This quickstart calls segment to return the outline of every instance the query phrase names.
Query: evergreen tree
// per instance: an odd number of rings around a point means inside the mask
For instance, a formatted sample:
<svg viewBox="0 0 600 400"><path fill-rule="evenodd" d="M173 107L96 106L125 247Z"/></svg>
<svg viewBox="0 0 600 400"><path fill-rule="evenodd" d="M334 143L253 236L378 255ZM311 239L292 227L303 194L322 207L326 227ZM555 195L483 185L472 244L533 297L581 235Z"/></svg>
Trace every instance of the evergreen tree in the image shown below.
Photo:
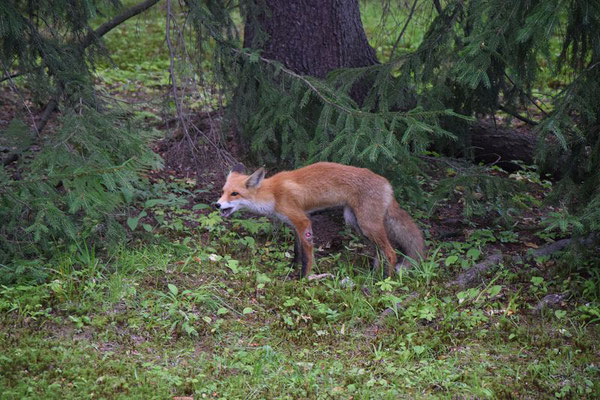
<svg viewBox="0 0 600 400"><path fill-rule="evenodd" d="M44 1L8 0L0 5L0 57L4 80L10 83L13 90L21 90L14 81L18 76L26 82L19 87L30 87L35 104L45 104L39 118L26 114L17 116L0 135L0 140L8 145L13 153L9 161L18 160L9 170L0 164L0 264L7 264L31 255L48 254L57 245L75 243L80 245L94 238L108 239L123 236L123 231L114 214L117 209L137 196L143 184L139 171L159 166L159 160L148 147L148 141L155 136L136 127L116 108L99 99L94 84L94 60L102 55L101 36L127 18L148 8L159 0L146 1L123 11L118 1ZM95 17L116 14L114 18L94 30L89 22ZM56 109L61 111L52 132L43 131Z"/></svg>

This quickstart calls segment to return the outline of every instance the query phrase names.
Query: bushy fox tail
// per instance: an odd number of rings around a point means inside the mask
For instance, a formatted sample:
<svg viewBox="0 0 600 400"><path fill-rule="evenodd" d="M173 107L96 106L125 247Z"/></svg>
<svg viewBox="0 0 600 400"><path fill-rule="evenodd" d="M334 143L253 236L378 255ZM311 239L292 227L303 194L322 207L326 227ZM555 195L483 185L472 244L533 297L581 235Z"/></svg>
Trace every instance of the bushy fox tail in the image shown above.
<svg viewBox="0 0 600 400"><path fill-rule="evenodd" d="M394 198L386 211L385 220L385 227L389 238L392 243L403 251L405 255L417 261L423 258L425 254L425 242L421 230L407 212L400 208L396 200Z"/></svg>

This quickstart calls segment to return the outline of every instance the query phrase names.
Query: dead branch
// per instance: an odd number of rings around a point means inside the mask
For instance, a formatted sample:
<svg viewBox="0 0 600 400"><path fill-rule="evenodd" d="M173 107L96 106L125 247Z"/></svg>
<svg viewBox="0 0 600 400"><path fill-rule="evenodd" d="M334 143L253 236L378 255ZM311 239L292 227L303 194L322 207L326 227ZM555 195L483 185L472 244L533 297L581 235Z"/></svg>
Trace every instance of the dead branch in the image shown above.
<svg viewBox="0 0 600 400"><path fill-rule="evenodd" d="M447 284L448 287L453 286L457 286L462 289L473 286L475 282L481 279L482 275L488 271L493 267L497 266L503 259L503 255L498 253L491 255L486 259L460 274L457 279Z"/></svg>
<svg viewBox="0 0 600 400"><path fill-rule="evenodd" d="M392 59L398 45L408 26L413 16L418 0L415 0L413 3L410 11L406 21L399 35L394 44L390 54L390 59Z"/></svg>
<svg viewBox="0 0 600 400"><path fill-rule="evenodd" d="M530 125L534 126L538 124L538 122L532 120L519 114L514 110L502 105L501 106L500 104L499 109L512 116Z"/></svg>
<svg viewBox="0 0 600 400"><path fill-rule="evenodd" d="M600 237L598 234L592 234L584 238L568 238L559 240L547 245L531 251L530 253L532 257L539 257L548 256L560 251L564 249L573 243L575 243L584 246L589 246L594 244Z"/></svg>
<svg viewBox="0 0 600 400"><path fill-rule="evenodd" d="M91 32L79 43L82 50L86 48L96 40L104 35L125 21L141 13L156 4L160 0L147 0L133 6L103 24L95 30Z"/></svg>

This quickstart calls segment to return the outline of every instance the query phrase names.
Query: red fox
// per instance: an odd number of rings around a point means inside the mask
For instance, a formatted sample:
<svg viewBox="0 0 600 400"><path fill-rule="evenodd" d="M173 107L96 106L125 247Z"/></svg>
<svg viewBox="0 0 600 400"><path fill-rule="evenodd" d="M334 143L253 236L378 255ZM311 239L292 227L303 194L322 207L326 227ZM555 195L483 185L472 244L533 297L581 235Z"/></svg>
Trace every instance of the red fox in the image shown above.
<svg viewBox="0 0 600 400"><path fill-rule="evenodd" d="M227 217L239 209L245 209L258 214L275 216L295 229L296 238L294 250L294 265L301 261L302 267L300 277L306 277L310 274L313 262L313 235L309 213L318 210L339 206L344 206L344 220L361 234L369 239L383 251L387 259L387 264L384 270L385 276L391 276L392 268L396 265L397 257L392 244L403 249L408 257L417 260L424 256L425 246L422 233L410 216L400 208L393 195L393 189L387 179L367 169L328 162L320 162L296 170L280 172L269 178L265 178L265 171L262 167L250 175L245 175L243 165L237 164L229 174L223 188L223 194L215 204L223 217Z"/></svg>

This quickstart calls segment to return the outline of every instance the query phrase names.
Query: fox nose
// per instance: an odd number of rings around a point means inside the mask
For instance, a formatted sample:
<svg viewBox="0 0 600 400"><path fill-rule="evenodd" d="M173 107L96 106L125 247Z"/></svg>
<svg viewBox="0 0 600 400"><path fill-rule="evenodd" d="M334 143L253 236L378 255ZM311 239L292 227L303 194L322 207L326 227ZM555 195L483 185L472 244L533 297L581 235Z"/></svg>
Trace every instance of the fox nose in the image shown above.
<svg viewBox="0 0 600 400"><path fill-rule="evenodd" d="M215 201L214 206L218 209L220 209L221 205L220 203L216 202Z"/></svg>

